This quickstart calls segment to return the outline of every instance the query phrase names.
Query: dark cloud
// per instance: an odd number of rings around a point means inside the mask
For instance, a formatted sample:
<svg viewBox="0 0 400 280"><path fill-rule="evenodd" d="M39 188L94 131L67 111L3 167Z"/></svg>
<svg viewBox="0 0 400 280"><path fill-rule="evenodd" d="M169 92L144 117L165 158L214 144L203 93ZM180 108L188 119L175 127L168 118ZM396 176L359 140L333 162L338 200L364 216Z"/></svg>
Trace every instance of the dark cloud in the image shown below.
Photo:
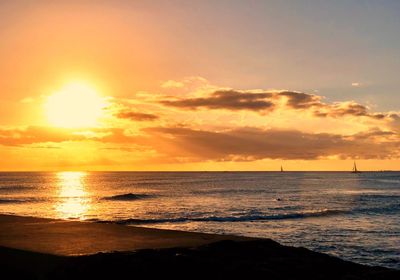
<svg viewBox="0 0 400 280"><path fill-rule="evenodd" d="M222 109L231 110L235 111L240 110L263 111L272 110L274 106L273 102L269 99L274 95L268 92L255 93L243 92L232 90L221 90L213 93L207 97L195 98L191 98L175 100L164 100L160 102L167 106L172 106L174 107L196 109L198 108L215 109Z"/></svg>
<svg viewBox="0 0 400 280"><path fill-rule="evenodd" d="M178 157L186 157L201 160L233 160L242 161L262 159L275 159L310 160L324 158L331 156L336 156L340 158L362 158L366 159L373 158L390 158L399 156L399 142L395 142L380 144L367 138L356 138L334 134L320 133L306 133L295 130L265 130L254 128L242 128L221 132L216 132L190 129L186 128L174 127L176 128L150 128L145 130L149 133L156 135L158 140L157 145L153 148L162 153L169 153L173 156Z"/></svg>
<svg viewBox="0 0 400 280"><path fill-rule="evenodd" d="M280 92L276 95L280 96L284 96L288 98L286 105L289 107L296 109L307 109L315 106L317 107L322 106L321 99L321 97L316 95L306 93L289 91L282 91L284 92Z"/></svg>
<svg viewBox="0 0 400 280"><path fill-rule="evenodd" d="M388 115L390 116L389 117L395 121L400 121L400 115L398 114L392 113Z"/></svg>
<svg viewBox="0 0 400 280"><path fill-rule="evenodd" d="M300 109L311 110L315 116L320 117L329 117L338 118L346 116L367 117L379 120L384 119L388 116L382 113L372 113L367 106L362 105L352 101L350 102L341 102L332 104L328 104L321 101L323 97L315 95L306 93L298 92L286 91L278 93L278 96L286 96L288 99L285 106L295 109Z"/></svg>
<svg viewBox="0 0 400 280"><path fill-rule="evenodd" d="M386 118L386 115L381 113L373 113L369 112L369 107L353 102L347 102L343 103L338 103L331 105L321 104L321 109L316 109L313 114L319 117L332 117L337 118L345 116L369 117L379 120Z"/></svg>
<svg viewBox="0 0 400 280"><path fill-rule="evenodd" d="M194 98L183 98L176 100L164 100L160 102L164 105L181 108L198 109L198 108L213 109L223 109L235 111L238 110L247 110L262 113L266 111L272 111L278 108L279 100L285 98L284 108L299 110L309 110L317 117L327 117L338 118L347 116L366 117L378 120L383 120L388 119L397 122L398 114L376 113L371 112L368 107L357 103L353 101L347 102L341 102L330 104L322 102L322 97L314 94L292 91L263 91L256 93L231 90L222 90L214 92L206 97Z"/></svg>
<svg viewBox="0 0 400 280"><path fill-rule="evenodd" d="M400 140L399 136L396 132L392 131L383 131L379 129L371 129L371 130L363 132L358 133L352 136L352 138L356 140L375 139L383 139L387 141L389 139L394 138L398 140Z"/></svg>
<svg viewBox="0 0 400 280"><path fill-rule="evenodd" d="M156 115L147 113L143 113L132 111L122 111L115 115L119 118L123 119L127 119L137 121L153 121L158 119L159 117Z"/></svg>
<svg viewBox="0 0 400 280"><path fill-rule="evenodd" d="M284 91L277 94L279 96L284 96L288 98L286 104L287 107L294 109L307 110L311 110L315 116L320 117L329 117L338 118L346 116L365 117L372 118L378 120L382 120L386 119L390 115L383 113L376 113L370 112L370 109L366 106L357 103L353 101L347 102L341 102L329 104L322 102L322 97L317 95L299 92L289 91Z"/></svg>
<svg viewBox="0 0 400 280"><path fill-rule="evenodd" d="M396 113L389 113L388 116L389 121L389 125L391 128L399 133L400 133L400 115Z"/></svg>

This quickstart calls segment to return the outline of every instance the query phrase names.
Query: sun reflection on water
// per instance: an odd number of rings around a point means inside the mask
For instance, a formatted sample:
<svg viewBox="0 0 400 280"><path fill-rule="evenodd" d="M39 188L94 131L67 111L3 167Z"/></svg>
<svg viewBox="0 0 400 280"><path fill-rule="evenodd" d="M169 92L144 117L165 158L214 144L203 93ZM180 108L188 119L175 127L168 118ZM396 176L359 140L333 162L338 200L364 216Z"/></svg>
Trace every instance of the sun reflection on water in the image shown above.
<svg viewBox="0 0 400 280"><path fill-rule="evenodd" d="M58 172L57 175L58 187L58 191L57 195L58 197L58 201L55 206L57 217L64 219L83 219L90 207L91 200L85 186L85 179L88 173L82 172Z"/></svg>

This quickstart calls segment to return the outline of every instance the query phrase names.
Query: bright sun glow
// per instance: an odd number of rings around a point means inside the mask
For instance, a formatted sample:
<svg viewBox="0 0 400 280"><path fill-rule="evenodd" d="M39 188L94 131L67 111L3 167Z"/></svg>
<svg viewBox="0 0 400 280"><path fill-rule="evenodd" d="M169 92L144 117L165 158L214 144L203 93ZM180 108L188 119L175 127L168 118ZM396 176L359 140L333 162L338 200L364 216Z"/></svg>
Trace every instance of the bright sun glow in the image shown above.
<svg viewBox="0 0 400 280"><path fill-rule="evenodd" d="M92 127L98 125L99 118L103 115L106 104L105 100L98 93L95 88L85 83L79 82L73 82L66 85L59 91L48 97L45 107L48 120L52 125L60 127L73 128Z"/></svg>

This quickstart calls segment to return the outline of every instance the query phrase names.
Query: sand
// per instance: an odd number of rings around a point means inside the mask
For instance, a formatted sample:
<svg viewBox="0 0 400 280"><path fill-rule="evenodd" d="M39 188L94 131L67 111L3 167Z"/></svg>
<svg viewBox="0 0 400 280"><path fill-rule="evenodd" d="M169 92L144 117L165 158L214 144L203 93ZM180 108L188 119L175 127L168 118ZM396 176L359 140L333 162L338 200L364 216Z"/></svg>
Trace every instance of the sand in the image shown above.
<svg viewBox="0 0 400 280"><path fill-rule="evenodd" d="M221 235L206 234L167 230L161 230L148 228L128 226L108 223L101 223L58 220L4 215L0 215L0 246L29 251L63 256L86 255L95 254L101 252L128 251L133 251L150 248L154 249L178 247L195 247L223 240L248 240L249 238Z"/></svg>
<svg viewBox="0 0 400 280"><path fill-rule="evenodd" d="M360 265L306 249L285 246L268 239L259 239L231 236L152 229L104 223L71 221L0 215L0 278L5 279L98 279L135 279L169 277L191 279L222 279L237 277L252 279L260 276L267 279L400 279L400 271L379 267Z"/></svg>

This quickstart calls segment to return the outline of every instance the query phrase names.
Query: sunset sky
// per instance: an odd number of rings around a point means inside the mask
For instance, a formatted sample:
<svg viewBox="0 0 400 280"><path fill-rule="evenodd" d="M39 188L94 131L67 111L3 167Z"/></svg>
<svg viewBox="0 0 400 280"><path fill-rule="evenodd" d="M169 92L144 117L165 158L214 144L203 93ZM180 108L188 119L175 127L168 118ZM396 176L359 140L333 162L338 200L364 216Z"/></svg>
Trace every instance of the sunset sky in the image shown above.
<svg viewBox="0 0 400 280"><path fill-rule="evenodd" d="M354 159L361 170L400 169L400 0L367 1L354 0L344 1L102 1L16 1L0 1L0 170L278 170L282 164L286 170L351 170Z"/></svg>

